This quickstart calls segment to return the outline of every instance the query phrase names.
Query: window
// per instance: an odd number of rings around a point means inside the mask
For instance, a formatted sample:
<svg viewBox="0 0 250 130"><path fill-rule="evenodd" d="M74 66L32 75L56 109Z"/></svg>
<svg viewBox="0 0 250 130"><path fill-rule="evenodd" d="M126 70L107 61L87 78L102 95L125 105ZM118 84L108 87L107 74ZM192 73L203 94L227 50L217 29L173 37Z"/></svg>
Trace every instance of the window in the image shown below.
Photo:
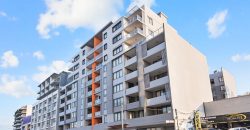
<svg viewBox="0 0 250 130"><path fill-rule="evenodd" d="M149 29L148 32L149 30L149 35L153 36L153 31Z"/></svg>
<svg viewBox="0 0 250 130"><path fill-rule="evenodd" d="M107 43L105 43L104 46L104 50L108 49L107 48Z"/></svg>
<svg viewBox="0 0 250 130"><path fill-rule="evenodd" d="M119 46L113 50L113 56L114 56L119 53L123 50L123 46L121 45Z"/></svg>
<svg viewBox="0 0 250 130"><path fill-rule="evenodd" d="M108 38L107 37L107 33L108 32L104 33L104 39Z"/></svg>
<svg viewBox="0 0 250 130"><path fill-rule="evenodd" d="M114 113L114 121L121 121L121 112L116 112L118 113Z"/></svg>
<svg viewBox="0 0 250 130"><path fill-rule="evenodd" d="M79 62L78 64L74 66L74 70L77 70L79 67Z"/></svg>
<svg viewBox="0 0 250 130"><path fill-rule="evenodd" d="M122 62L122 56L121 56L117 57L117 58L113 60L112 65L113 63L113 67L120 65Z"/></svg>
<svg viewBox="0 0 250 130"><path fill-rule="evenodd" d="M113 44L114 44L120 40L122 39L122 33L119 34L113 38Z"/></svg>
<svg viewBox="0 0 250 130"><path fill-rule="evenodd" d="M107 61L108 60L108 56L106 54L104 57L104 61Z"/></svg>
<svg viewBox="0 0 250 130"><path fill-rule="evenodd" d="M152 18L148 16L149 24L153 25L153 19Z"/></svg>
<svg viewBox="0 0 250 130"><path fill-rule="evenodd" d="M119 29L122 25L121 21L116 24L116 25L112 27L112 31L114 32Z"/></svg>
<svg viewBox="0 0 250 130"><path fill-rule="evenodd" d="M123 90L123 84L121 82L120 84L114 85L113 88L113 93L115 93L119 92Z"/></svg>
<svg viewBox="0 0 250 130"><path fill-rule="evenodd" d="M85 50L83 50L82 53L83 57L85 54Z"/></svg>
<svg viewBox="0 0 250 130"><path fill-rule="evenodd" d="M107 123L107 115L104 115L104 123Z"/></svg>
<svg viewBox="0 0 250 130"><path fill-rule="evenodd" d="M105 64L103 67L103 71L106 72L107 70L107 66Z"/></svg>
<svg viewBox="0 0 250 130"><path fill-rule="evenodd" d="M74 59L74 62L76 62L80 57L78 54Z"/></svg>
<svg viewBox="0 0 250 130"><path fill-rule="evenodd" d="M123 76L123 72L122 69L113 73L113 79L117 79L122 77Z"/></svg>
<svg viewBox="0 0 250 130"><path fill-rule="evenodd" d="M219 77L219 82L223 82L224 81L223 77Z"/></svg>
<svg viewBox="0 0 250 130"><path fill-rule="evenodd" d="M123 103L123 97L118 98L114 99L114 106L117 107L122 105Z"/></svg>
<svg viewBox="0 0 250 130"><path fill-rule="evenodd" d="M86 59L82 60L82 65L85 65L85 60Z"/></svg>
<svg viewBox="0 0 250 130"><path fill-rule="evenodd" d="M79 73L78 73L74 75L74 79L77 79L79 77Z"/></svg>
<svg viewBox="0 0 250 130"><path fill-rule="evenodd" d="M86 74L85 73L85 69L82 70L82 75Z"/></svg>
<svg viewBox="0 0 250 130"><path fill-rule="evenodd" d="M210 79L210 83L212 84L216 84L215 83L214 79Z"/></svg>
<svg viewBox="0 0 250 130"><path fill-rule="evenodd" d="M221 91L225 91L225 86L220 86Z"/></svg>

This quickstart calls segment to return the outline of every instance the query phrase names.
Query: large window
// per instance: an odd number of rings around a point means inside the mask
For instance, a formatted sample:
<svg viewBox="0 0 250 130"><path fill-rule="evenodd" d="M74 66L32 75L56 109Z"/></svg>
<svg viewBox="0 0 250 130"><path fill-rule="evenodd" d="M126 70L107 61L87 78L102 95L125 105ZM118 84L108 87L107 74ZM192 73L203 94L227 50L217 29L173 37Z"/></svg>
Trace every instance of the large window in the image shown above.
<svg viewBox="0 0 250 130"><path fill-rule="evenodd" d="M113 79L117 79L122 77L123 76L123 72L122 69L113 73Z"/></svg>
<svg viewBox="0 0 250 130"><path fill-rule="evenodd" d="M119 46L113 50L113 56L114 56L119 53L123 50L123 46L121 45Z"/></svg>
<svg viewBox="0 0 250 130"><path fill-rule="evenodd" d="M122 25L121 21L116 24L116 25L112 27L112 31L114 32L119 29Z"/></svg>
<svg viewBox="0 0 250 130"><path fill-rule="evenodd" d="M152 18L148 16L149 24L153 25L153 19Z"/></svg>
<svg viewBox="0 0 250 130"><path fill-rule="evenodd" d="M114 106L117 107L122 105L123 103L123 97L118 98L114 99Z"/></svg>
<svg viewBox="0 0 250 130"><path fill-rule="evenodd" d="M121 112L116 112L118 113L114 113L114 121L121 121Z"/></svg>
<svg viewBox="0 0 250 130"><path fill-rule="evenodd" d="M119 34L113 38L113 44L114 44L120 40L122 39L122 33Z"/></svg>
<svg viewBox="0 0 250 130"><path fill-rule="evenodd" d="M121 82L120 84L114 85L113 88L113 93L115 93L119 92L123 90L123 84Z"/></svg>
<svg viewBox="0 0 250 130"><path fill-rule="evenodd" d="M117 58L113 60L112 65L113 63L113 67L120 65L122 62L122 56L121 56L117 57Z"/></svg>

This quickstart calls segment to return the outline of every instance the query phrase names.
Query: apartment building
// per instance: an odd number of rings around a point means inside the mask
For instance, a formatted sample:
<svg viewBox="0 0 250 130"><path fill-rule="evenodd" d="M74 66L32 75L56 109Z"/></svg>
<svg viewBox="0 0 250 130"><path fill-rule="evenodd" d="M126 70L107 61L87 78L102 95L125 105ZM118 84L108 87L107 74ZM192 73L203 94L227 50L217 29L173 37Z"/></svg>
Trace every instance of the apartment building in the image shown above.
<svg viewBox="0 0 250 130"><path fill-rule="evenodd" d="M205 56L178 35L177 31L167 23L167 16L161 12L157 14L147 7L135 7L124 16L114 22L110 22L98 32L82 46L79 52L72 58L72 62L67 77L66 84L59 87L58 124L58 129L63 130L70 129L74 130L87 129L101 130L114 129L120 129L123 127L126 129L151 130L155 129L159 130L172 129L185 129L191 115L182 113L191 113L195 110L202 110L203 102L207 102L212 101L212 94L209 79L208 66Z"/></svg>
<svg viewBox="0 0 250 130"><path fill-rule="evenodd" d="M212 89L213 96L213 100L219 100L227 98L235 97L237 96L236 83L234 76L229 72L226 69L222 68L219 70L215 70L213 74L210 74L210 81Z"/></svg>
<svg viewBox="0 0 250 130"><path fill-rule="evenodd" d="M57 129L58 105L58 91L59 85L64 83L65 82L66 72L63 72L59 74L54 73L51 75L40 84L38 86L39 88L37 101L32 107L31 125L31 129L34 130L55 130Z"/></svg>
<svg viewBox="0 0 250 130"><path fill-rule="evenodd" d="M14 119L13 130L22 130L21 127L22 129L21 125L22 127L23 118L25 118L27 116L31 115L32 107L31 105L28 105L24 106L20 108L16 111L14 115Z"/></svg>

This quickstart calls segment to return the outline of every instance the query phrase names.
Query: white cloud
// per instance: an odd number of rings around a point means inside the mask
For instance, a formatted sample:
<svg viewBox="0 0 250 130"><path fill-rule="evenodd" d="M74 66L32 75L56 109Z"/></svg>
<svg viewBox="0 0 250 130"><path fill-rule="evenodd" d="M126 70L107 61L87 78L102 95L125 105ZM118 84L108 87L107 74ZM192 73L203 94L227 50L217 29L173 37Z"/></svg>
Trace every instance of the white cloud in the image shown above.
<svg viewBox="0 0 250 130"><path fill-rule="evenodd" d="M34 94L34 93L28 84L28 81L26 77L25 76L19 77L12 76L7 74L2 74L4 75L0 75L0 93L16 97L17 98L18 98L26 96L30 96Z"/></svg>
<svg viewBox="0 0 250 130"><path fill-rule="evenodd" d="M108 22L113 19L118 17L119 16L119 12L123 7L123 0L90 0L92 1L86 0L45 0L47 8L46 12L41 14L40 15L39 22L36 28L39 34L44 38L50 38L51 32L53 30L57 28L62 26L72 30L81 27L90 29L96 31L102 27Z"/></svg>
<svg viewBox="0 0 250 130"><path fill-rule="evenodd" d="M34 81L40 83L53 73L61 73L59 72L68 70L68 63L67 65L64 61L58 60L54 61L49 65L47 67L46 65L42 66L38 66L37 68L39 72L33 75L32 78Z"/></svg>
<svg viewBox="0 0 250 130"><path fill-rule="evenodd" d="M155 0L130 0L131 2L128 8L127 7L127 11L129 11L135 6L139 6L139 7L143 5L148 6L146 7L150 7L154 5L155 4Z"/></svg>
<svg viewBox="0 0 250 130"><path fill-rule="evenodd" d="M234 62L246 61L250 61L250 54L245 55L237 54L233 56L232 55L231 60Z"/></svg>
<svg viewBox="0 0 250 130"><path fill-rule="evenodd" d="M216 38L223 34L223 33L226 29L225 23L224 25L228 12L228 10L222 10L224 11L217 12L213 15L214 16L210 18L206 24L207 24L209 35L210 38Z"/></svg>
<svg viewBox="0 0 250 130"><path fill-rule="evenodd" d="M14 55L13 51L9 50L9 51L4 52L3 56L1 58L0 64L1 62L0 67L6 68L13 67L17 67L19 65L19 61L17 56Z"/></svg>
<svg viewBox="0 0 250 130"><path fill-rule="evenodd" d="M3 16L1 17L6 17L7 15L5 12L1 11L0 12L0 17Z"/></svg>
<svg viewBox="0 0 250 130"><path fill-rule="evenodd" d="M37 51L33 53L33 57L37 58L39 60L44 60L45 58L44 53L43 55L42 51Z"/></svg>

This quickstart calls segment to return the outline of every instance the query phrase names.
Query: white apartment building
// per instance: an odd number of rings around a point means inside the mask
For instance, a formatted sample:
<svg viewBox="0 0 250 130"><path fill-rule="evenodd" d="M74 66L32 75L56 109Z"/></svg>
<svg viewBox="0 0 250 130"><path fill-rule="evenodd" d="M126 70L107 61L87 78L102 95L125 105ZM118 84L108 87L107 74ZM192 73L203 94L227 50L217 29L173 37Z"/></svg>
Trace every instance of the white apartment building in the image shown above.
<svg viewBox="0 0 250 130"><path fill-rule="evenodd" d="M167 23L168 17L161 12L157 14L147 7L135 7L124 16L114 22L110 22L84 44L81 49L72 59L72 64L70 68L65 85L60 86L59 95L58 130L64 130L68 129L77 130L83 129L106 130L120 129L123 127L127 130L146 130L185 129L192 115L182 113L191 113L195 110L205 111L202 108L204 102L212 101L212 94L209 79L208 67L206 57L181 37L178 34L176 30Z"/></svg>

